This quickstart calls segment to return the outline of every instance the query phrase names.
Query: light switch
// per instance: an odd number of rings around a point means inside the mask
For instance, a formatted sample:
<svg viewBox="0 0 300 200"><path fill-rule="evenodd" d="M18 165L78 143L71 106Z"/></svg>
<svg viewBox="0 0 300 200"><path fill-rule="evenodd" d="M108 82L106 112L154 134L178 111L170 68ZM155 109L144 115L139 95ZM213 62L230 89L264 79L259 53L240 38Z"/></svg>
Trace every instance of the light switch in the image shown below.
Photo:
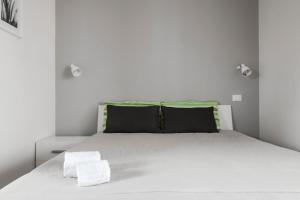
<svg viewBox="0 0 300 200"><path fill-rule="evenodd" d="M242 100L242 95L232 95L232 101L235 102L241 102Z"/></svg>

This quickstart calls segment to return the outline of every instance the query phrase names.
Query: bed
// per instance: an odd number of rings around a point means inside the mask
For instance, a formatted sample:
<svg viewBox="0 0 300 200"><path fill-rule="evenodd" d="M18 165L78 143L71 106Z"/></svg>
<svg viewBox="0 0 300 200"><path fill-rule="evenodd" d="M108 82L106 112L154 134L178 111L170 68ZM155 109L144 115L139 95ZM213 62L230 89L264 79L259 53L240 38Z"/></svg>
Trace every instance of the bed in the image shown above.
<svg viewBox="0 0 300 200"><path fill-rule="evenodd" d="M97 134L73 149L74 151L99 150L104 158L109 160L112 168L112 179L111 183L93 187L83 188L76 187L76 179L66 179L62 177L62 171L63 155L60 155L37 168L30 173L20 178L0 191L0 199L11 200L27 199L34 200L51 200L55 199L72 200L117 199L121 200L150 199L210 199L215 200L220 199L224 200L245 199L270 199L274 200L281 199L300 199L300 154L296 152L268 144L234 131L223 131L218 134L125 134Z"/></svg>
<svg viewBox="0 0 300 200"><path fill-rule="evenodd" d="M97 200L101 199L110 200L180 200L197 200L201 199L210 200L292 200L300 199L300 153L263 142L235 131L222 131L218 133L151 134L147 133L121 134L96 134L69 151L100 151L103 158L109 160L112 171L112 179L110 183L91 187L78 187L75 179L63 178L62 174L63 158L62 154L47 162L7 186L0 191L0 200L19 200L23 199L34 200Z"/></svg>

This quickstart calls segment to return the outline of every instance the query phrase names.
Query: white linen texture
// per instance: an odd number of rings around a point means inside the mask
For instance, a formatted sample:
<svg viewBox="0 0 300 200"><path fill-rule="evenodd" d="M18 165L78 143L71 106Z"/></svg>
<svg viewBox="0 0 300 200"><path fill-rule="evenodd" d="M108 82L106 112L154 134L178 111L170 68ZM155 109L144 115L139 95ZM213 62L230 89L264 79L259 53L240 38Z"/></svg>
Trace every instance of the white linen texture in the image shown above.
<svg viewBox="0 0 300 200"><path fill-rule="evenodd" d="M76 187L77 180L63 178L61 173L64 160L64 154L59 155L44 164L39 166L29 173L0 190L0 199L7 200L54 200L58 199L69 200L162 200L235 200L300 200L300 153L269 144L235 131L221 131L220 133L210 134L203 133L171 134L149 134L145 133L127 134L96 134L68 151L99 151L104 159L109 161L112 175L109 184L104 184L98 187Z"/></svg>

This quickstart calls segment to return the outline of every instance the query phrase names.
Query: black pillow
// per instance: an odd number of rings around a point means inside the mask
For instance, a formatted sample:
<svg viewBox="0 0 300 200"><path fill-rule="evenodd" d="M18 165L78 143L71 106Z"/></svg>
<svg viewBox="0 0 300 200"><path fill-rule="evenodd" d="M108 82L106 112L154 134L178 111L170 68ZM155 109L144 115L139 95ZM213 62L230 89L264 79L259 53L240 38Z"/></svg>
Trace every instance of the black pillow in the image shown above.
<svg viewBox="0 0 300 200"><path fill-rule="evenodd" d="M218 132L214 116L214 107L204 108L180 108L162 107L163 123L163 131L166 133L209 133Z"/></svg>
<svg viewBox="0 0 300 200"><path fill-rule="evenodd" d="M160 131L160 114L159 116L160 107L158 106L136 107L118 106L107 105L107 119L105 133L156 133Z"/></svg>

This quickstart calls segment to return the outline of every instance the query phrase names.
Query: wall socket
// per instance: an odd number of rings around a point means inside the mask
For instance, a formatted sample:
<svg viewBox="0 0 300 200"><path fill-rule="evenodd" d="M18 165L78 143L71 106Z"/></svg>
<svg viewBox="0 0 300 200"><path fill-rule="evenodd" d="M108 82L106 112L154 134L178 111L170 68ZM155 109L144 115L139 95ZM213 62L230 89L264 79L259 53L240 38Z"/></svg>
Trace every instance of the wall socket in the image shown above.
<svg viewBox="0 0 300 200"><path fill-rule="evenodd" d="M240 95L232 95L232 101L235 102L242 102L243 98L242 99L242 95L238 94Z"/></svg>

